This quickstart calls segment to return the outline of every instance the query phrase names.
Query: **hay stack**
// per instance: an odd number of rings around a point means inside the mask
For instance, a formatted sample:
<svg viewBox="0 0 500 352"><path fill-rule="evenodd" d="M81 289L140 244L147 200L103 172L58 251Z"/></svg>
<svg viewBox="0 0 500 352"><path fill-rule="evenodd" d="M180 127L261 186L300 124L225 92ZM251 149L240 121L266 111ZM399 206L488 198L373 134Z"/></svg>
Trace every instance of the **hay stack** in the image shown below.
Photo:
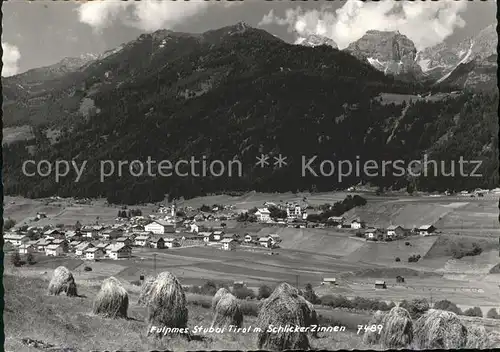
<svg viewBox="0 0 500 352"><path fill-rule="evenodd" d="M413 341L413 323L410 314L406 309L399 307L393 307L385 317L383 321L383 327L380 338L384 348L391 349L405 348Z"/></svg>
<svg viewBox="0 0 500 352"><path fill-rule="evenodd" d="M217 328L227 328L231 325L239 328L242 326L243 318L243 314L240 307L239 303L236 297L231 294L232 293L226 292L218 301L214 310L214 316L212 324L212 327Z"/></svg>
<svg viewBox="0 0 500 352"><path fill-rule="evenodd" d="M150 325L149 331L151 331L151 326L175 328L186 328L188 319L187 300L182 286L176 277L172 274L168 272L161 272L153 282L150 290L149 299L147 302L148 312L148 321Z"/></svg>
<svg viewBox="0 0 500 352"><path fill-rule="evenodd" d="M381 338L381 333L379 333L378 328L376 331L372 331L368 329L364 333L363 339L363 343L367 345L376 345L380 342ZM386 314L388 314L384 312L380 310L376 311L374 315L367 325L370 326L384 325L385 324Z"/></svg>
<svg viewBox="0 0 500 352"><path fill-rule="evenodd" d="M289 332L285 331L275 332L266 332L270 325L274 327L294 327L296 326L303 327L307 326L304 304L299 298L298 290L287 284L283 283L276 288L269 298L264 301L259 312L257 320L258 327L262 330L257 334L257 344L259 349L278 351L290 349L307 349L310 347L309 340L306 332Z"/></svg>
<svg viewBox="0 0 500 352"><path fill-rule="evenodd" d="M114 318L127 318L127 313L129 302L129 298L127 292L118 279L111 277L103 281L100 291L94 301L93 309L93 313L97 315L101 315L105 317Z"/></svg>
<svg viewBox="0 0 500 352"><path fill-rule="evenodd" d="M467 326L467 343L465 348L470 349L485 349L490 348L491 342L488 333L484 327L479 325L471 324Z"/></svg>
<svg viewBox="0 0 500 352"><path fill-rule="evenodd" d="M220 288L216 293L212 299L211 307L212 305L212 310L215 311L217 305L220 300L223 296L227 294L231 294L230 291L225 288Z"/></svg>
<svg viewBox="0 0 500 352"><path fill-rule="evenodd" d="M74 278L70 271L64 266L60 266L55 269L52 278L48 287L48 295L58 295L64 292L68 296L77 296L77 288L75 283Z"/></svg>
<svg viewBox="0 0 500 352"><path fill-rule="evenodd" d="M152 285L155 280L155 277L151 276L147 276L149 277L146 277L141 286L138 302L139 305L146 305L149 297Z"/></svg>
<svg viewBox="0 0 500 352"><path fill-rule="evenodd" d="M298 299L301 304L304 311L305 317L305 326L319 325L319 323L316 311L313 304L301 296L299 296ZM311 333L313 337L317 337L318 335L317 329L316 331L315 331Z"/></svg>
<svg viewBox="0 0 500 352"><path fill-rule="evenodd" d="M414 344L417 349L458 349L465 348L467 341L467 330L455 313L447 311L431 309L425 314L417 320L414 326Z"/></svg>
<svg viewBox="0 0 500 352"><path fill-rule="evenodd" d="M496 331L490 331L488 335L489 344L488 348L495 349L499 349L500 347L500 332Z"/></svg>

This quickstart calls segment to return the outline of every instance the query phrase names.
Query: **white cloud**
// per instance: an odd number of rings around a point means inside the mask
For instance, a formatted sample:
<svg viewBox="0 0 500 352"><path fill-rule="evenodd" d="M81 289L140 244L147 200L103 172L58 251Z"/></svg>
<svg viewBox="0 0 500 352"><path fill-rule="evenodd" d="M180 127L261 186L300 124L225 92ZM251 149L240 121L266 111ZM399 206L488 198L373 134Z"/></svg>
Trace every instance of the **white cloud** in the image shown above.
<svg viewBox="0 0 500 352"><path fill-rule="evenodd" d="M17 74L19 69L18 62L20 60L21 56L19 49L15 46L8 43L2 43L2 47L3 51L2 59L3 65L1 75L2 77L6 77L11 76Z"/></svg>
<svg viewBox="0 0 500 352"><path fill-rule="evenodd" d="M343 6L335 11L325 8L318 10L304 10L300 7L289 9L285 12L285 17L281 18L276 16L273 10L263 17L259 25L275 24L280 25L287 25L289 31L294 32L300 37L311 34L323 35L334 40L338 45L342 49L363 36L367 30L399 31L410 38L419 50L439 43L452 34L457 27L462 27L466 24L459 14L467 8L467 2L463 1L443 0L436 2L396 2L392 0L384 0L377 2L366 2L355 0L348 0Z"/></svg>
<svg viewBox="0 0 500 352"><path fill-rule="evenodd" d="M210 2L202 0L193 0L188 2L179 1L146 0L138 1L111 1L88 2L80 5L78 9L79 17L80 21L89 25L98 31L110 26L114 21L120 21L125 24L146 31L152 31L170 27L180 23L192 16L201 13L209 6Z"/></svg>

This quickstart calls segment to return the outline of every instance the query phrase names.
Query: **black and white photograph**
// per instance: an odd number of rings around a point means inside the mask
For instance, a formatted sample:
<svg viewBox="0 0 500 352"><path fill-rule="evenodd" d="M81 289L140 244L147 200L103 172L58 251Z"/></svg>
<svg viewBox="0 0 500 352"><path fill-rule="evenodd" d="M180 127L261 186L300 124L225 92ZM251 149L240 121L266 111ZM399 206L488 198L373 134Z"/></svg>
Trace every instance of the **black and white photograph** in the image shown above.
<svg viewBox="0 0 500 352"><path fill-rule="evenodd" d="M2 145L3 351L26 352L265 350L365 350L500 349L500 225L498 45L497 1L440 1L147 0L137 1L103 0L90 1L11 0L2 2Z"/></svg>

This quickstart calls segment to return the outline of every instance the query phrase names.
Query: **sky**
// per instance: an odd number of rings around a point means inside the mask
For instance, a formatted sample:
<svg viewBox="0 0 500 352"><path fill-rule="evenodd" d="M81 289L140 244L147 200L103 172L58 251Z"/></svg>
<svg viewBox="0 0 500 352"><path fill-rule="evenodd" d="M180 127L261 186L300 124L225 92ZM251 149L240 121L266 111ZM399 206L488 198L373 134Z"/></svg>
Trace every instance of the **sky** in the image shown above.
<svg viewBox="0 0 500 352"><path fill-rule="evenodd" d="M188 1L148 0L137 1L101 0L91 1L11 0L3 3L3 31L2 35L3 61L2 76L8 76L23 72L32 68L46 66L57 62L66 57L74 57L89 53L98 54L135 39L141 34L159 29L169 29L186 32L202 32L243 21L254 27L259 27L292 43L302 36L317 34L326 36L334 40L341 49L359 38L369 29L398 30L409 37L419 50L445 41L451 43L463 40L496 21L496 1L461 1L447 0L420 2L385 0L375 2L354 0L338 1L245 0L241 1L192 0Z"/></svg>

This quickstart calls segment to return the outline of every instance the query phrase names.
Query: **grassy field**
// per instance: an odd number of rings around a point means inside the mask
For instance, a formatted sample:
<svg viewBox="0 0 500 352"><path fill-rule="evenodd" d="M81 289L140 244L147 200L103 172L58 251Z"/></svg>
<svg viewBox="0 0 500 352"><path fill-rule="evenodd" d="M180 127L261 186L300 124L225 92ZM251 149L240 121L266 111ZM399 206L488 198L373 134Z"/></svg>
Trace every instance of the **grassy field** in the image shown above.
<svg viewBox="0 0 500 352"><path fill-rule="evenodd" d="M79 285L79 294L83 297L73 298L63 296L55 297L45 295L48 281L40 279L28 280L13 276L4 276L6 309L4 313L5 329L5 351L37 351L22 344L22 339L28 338L49 343L59 348L70 348L74 351L103 350L145 350L164 349L187 350L249 350L256 349L256 334L252 332L245 333L201 334L188 342L185 338L168 336L159 342L147 337L146 308L137 305L138 288L126 286L130 296L129 320L120 319L114 320L91 315L93 299L99 290L94 286ZM363 348L360 337L356 333L356 325L366 323L370 316L354 314L330 309L320 309L320 325L336 323L346 327L346 332L330 333L319 333L319 338L310 340L314 349L336 349ZM189 317L188 326L191 330L196 326L210 327L212 314L208 307L211 297L203 297L187 294ZM255 326L256 316L245 315L243 327Z"/></svg>

